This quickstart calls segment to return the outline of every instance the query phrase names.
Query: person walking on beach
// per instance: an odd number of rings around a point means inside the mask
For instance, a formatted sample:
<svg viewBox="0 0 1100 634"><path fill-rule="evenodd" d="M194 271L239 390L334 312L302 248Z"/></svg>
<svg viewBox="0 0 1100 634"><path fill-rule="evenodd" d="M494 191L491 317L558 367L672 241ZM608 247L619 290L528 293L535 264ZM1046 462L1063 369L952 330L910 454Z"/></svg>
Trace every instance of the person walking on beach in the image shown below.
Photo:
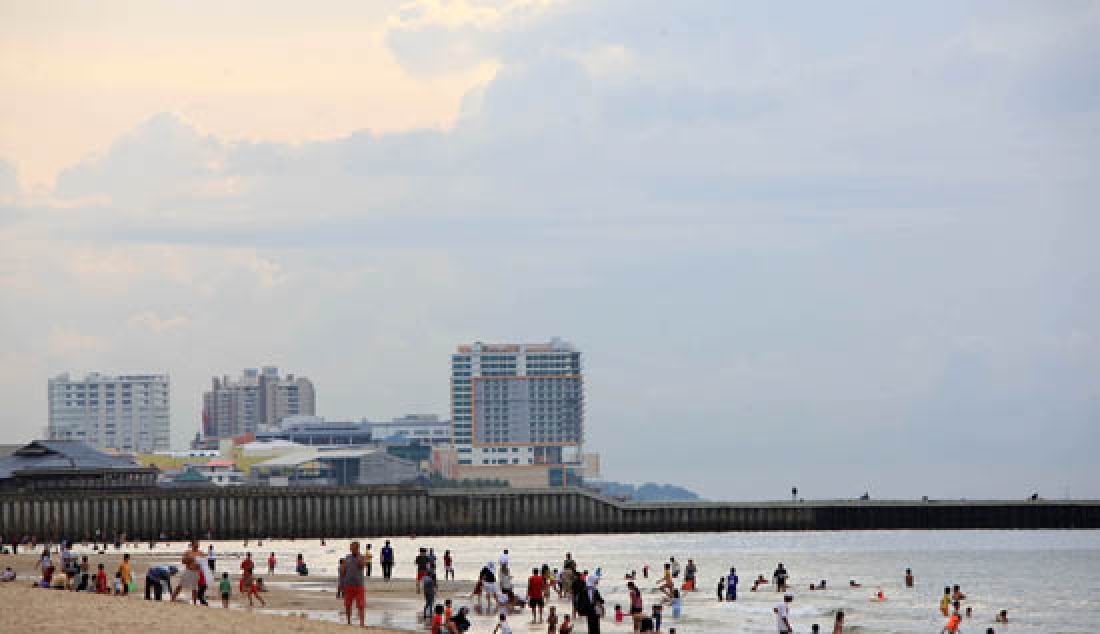
<svg viewBox="0 0 1100 634"><path fill-rule="evenodd" d="M527 589L527 594L529 606L532 614L532 624L537 624L542 622L543 618L543 610L545 603L544 597L545 591L545 579L537 568L533 568L532 573L528 580Z"/></svg>
<svg viewBox="0 0 1100 634"><path fill-rule="evenodd" d="M364 555L366 564L365 565L365 571L366 577L372 577L372 566L373 558L372 545L368 543L366 547Z"/></svg>
<svg viewBox="0 0 1100 634"><path fill-rule="evenodd" d="M774 610L777 616L777 624L779 634L792 634L794 630L790 620L790 606L793 601L793 595L789 592L784 595L783 602L778 605Z"/></svg>
<svg viewBox="0 0 1100 634"><path fill-rule="evenodd" d="M773 581L775 585L776 592L787 592L787 583L788 573L782 562L779 562L777 567L773 574Z"/></svg>
<svg viewBox="0 0 1100 634"><path fill-rule="evenodd" d="M580 591L576 599L576 606L578 614L586 618L588 625L588 634L600 634L600 627L601 611L604 601L596 587L598 579L592 576L589 580L585 588Z"/></svg>
<svg viewBox="0 0 1100 634"><path fill-rule="evenodd" d="M640 590L635 583L632 581L627 583L630 602L630 612L633 624L633 631L638 632L640 629L641 620L643 616L644 608L644 604Z"/></svg>
<svg viewBox="0 0 1100 634"><path fill-rule="evenodd" d="M122 587L122 594L127 595L129 591L129 586L132 581L132 569L130 561L130 553L123 554L123 559L119 567L118 572L121 579Z"/></svg>
<svg viewBox="0 0 1100 634"><path fill-rule="evenodd" d="M911 568L907 568L905 572L904 583L905 581L905 587L910 588L914 588L914 579Z"/></svg>
<svg viewBox="0 0 1100 634"><path fill-rule="evenodd" d="M350 554L344 558L344 568L341 581L347 624L351 625L353 603L357 608L360 627L365 628L365 580L364 575L366 562L365 558L360 552L360 544L357 540L350 543Z"/></svg>
<svg viewBox="0 0 1100 634"><path fill-rule="evenodd" d="M689 558L684 571L685 587L684 589L688 591L695 591L696 589L695 585L698 572L698 569L692 558Z"/></svg>
<svg viewBox="0 0 1100 634"><path fill-rule="evenodd" d="M422 578L427 574L430 561L426 548L421 547L418 554L415 558L414 561L416 572L416 590L419 595L420 592L420 583Z"/></svg>
<svg viewBox="0 0 1100 634"><path fill-rule="evenodd" d="M833 634L843 634L844 625L844 621L845 615L843 611L837 611L834 623Z"/></svg>
<svg viewBox="0 0 1100 634"><path fill-rule="evenodd" d="M495 599L499 605L499 600L497 596L497 589L496 576L493 570L494 562L487 562L480 572L479 578L481 593L485 595L487 599L486 609L490 610ZM480 596L478 602L480 607Z"/></svg>
<svg viewBox="0 0 1100 634"><path fill-rule="evenodd" d="M435 601L437 590L437 580L434 567L430 567L429 570L421 580L421 590L425 598L424 607L424 614L426 619L431 618L432 612L435 606Z"/></svg>
<svg viewBox="0 0 1100 634"><path fill-rule="evenodd" d="M275 553L271 552L267 560L269 576L274 575L277 561Z"/></svg>
<svg viewBox="0 0 1100 634"><path fill-rule="evenodd" d="M242 577L239 586L239 588L242 593L247 591L245 585L246 579L250 579L253 574L255 564L252 558L251 552L246 552L246 556L240 565L240 569L242 572Z"/></svg>
<svg viewBox="0 0 1100 634"><path fill-rule="evenodd" d="M455 573L453 565L453 559L450 550L445 550L443 558L445 574L445 580L454 580L455 576Z"/></svg>
<svg viewBox="0 0 1100 634"><path fill-rule="evenodd" d="M219 583L219 591L221 598L223 608L228 609L231 591L231 584L228 572L223 572L222 577Z"/></svg>
<svg viewBox="0 0 1100 634"><path fill-rule="evenodd" d="M389 540L386 540L382 549L381 550L381 563L383 575L385 581L390 581L392 576L392 571L394 563L394 553Z"/></svg>
<svg viewBox="0 0 1100 634"><path fill-rule="evenodd" d="M737 587L739 582L739 578L734 567L731 567L729 574L726 579L726 601L737 601Z"/></svg>

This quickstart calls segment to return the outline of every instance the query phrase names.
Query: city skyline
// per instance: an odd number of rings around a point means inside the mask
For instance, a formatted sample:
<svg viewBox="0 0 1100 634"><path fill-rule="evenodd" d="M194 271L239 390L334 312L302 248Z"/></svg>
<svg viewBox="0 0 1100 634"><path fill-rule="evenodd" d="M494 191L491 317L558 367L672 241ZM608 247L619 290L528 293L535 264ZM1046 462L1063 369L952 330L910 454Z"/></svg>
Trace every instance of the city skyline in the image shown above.
<svg viewBox="0 0 1100 634"><path fill-rule="evenodd" d="M161 372L171 374L174 445L195 433L210 376L264 362L293 370L318 385L319 411L331 419L448 412L449 357L459 342L569 340L585 353L586 447L598 452L609 480L674 482L716 499L784 498L795 485L805 497L958 497L1099 496L1100 261L1098 99L1094 59L1100 59L1100 7L1094 3L749 4L704 2L374 2L328 10L284 1L181 5L106 1L99 3L3 3L0 11L0 388L0 440L15 443L40 435L48 408L43 382L62 371Z"/></svg>

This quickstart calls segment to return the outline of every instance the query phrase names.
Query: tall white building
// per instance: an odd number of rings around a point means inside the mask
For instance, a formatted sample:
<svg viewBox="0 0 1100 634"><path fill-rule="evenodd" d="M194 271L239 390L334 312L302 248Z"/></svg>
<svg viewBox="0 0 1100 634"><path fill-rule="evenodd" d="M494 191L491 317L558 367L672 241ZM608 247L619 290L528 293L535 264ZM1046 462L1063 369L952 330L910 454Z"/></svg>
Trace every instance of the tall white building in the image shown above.
<svg viewBox="0 0 1100 634"><path fill-rule="evenodd" d="M501 344L476 343L458 346L451 359L452 434L455 454L456 472L459 477L505 479L519 486L559 486L576 482L583 472L584 401L581 353L571 344L556 338L547 343Z"/></svg>
<svg viewBox="0 0 1100 634"><path fill-rule="evenodd" d="M113 449L126 452L149 452L170 450L170 380L167 374L105 375L91 372L82 379L72 379L67 372L48 380L48 437L53 440L79 440L99 449Z"/></svg>

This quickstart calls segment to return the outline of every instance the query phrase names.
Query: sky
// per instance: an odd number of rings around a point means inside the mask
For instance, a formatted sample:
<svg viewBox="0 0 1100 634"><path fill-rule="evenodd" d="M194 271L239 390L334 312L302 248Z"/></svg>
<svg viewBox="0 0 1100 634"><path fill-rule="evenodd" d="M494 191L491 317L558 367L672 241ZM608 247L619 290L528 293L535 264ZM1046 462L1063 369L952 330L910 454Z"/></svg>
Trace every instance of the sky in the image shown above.
<svg viewBox="0 0 1100 634"><path fill-rule="evenodd" d="M202 392L212 377L269 364L314 380L319 414L331 419L381 419L413 412L448 416L449 354L463 342L571 340L584 352L587 449L601 453L605 479L677 483L716 499L780 499L795 485L805 497L878 497L1100 497L1100 4L1092 2L781 3L533 0L384 2L1 2L0 7L0 401L0 443L39 437L47 422L46 381L60 372L170 373L173 436L180 447L198 430Z"/></svg>

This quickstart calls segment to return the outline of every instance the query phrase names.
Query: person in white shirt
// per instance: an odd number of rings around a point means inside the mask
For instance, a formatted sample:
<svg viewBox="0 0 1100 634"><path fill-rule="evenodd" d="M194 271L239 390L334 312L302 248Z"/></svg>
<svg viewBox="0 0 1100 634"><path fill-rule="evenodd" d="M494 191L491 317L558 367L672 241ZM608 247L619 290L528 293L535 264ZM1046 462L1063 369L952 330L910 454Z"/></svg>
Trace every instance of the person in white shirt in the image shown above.
<svg viewBox="0 0 1100 634"><path fill-rule="evenodd" d="M779 604L774 610L777 616L777 625L779 634L790 634L794 631L789 618L790 614L790 605L793 601L793 595L790 593L785 593L783 603Z"/></svg>
<svg viewBox="0 0 1100 634"><path fill-rule="evenodd" d="M493 634L512 634L512 630L507 622L507 615L503 610L499 616L499 621L493 630Z"/></svg>

